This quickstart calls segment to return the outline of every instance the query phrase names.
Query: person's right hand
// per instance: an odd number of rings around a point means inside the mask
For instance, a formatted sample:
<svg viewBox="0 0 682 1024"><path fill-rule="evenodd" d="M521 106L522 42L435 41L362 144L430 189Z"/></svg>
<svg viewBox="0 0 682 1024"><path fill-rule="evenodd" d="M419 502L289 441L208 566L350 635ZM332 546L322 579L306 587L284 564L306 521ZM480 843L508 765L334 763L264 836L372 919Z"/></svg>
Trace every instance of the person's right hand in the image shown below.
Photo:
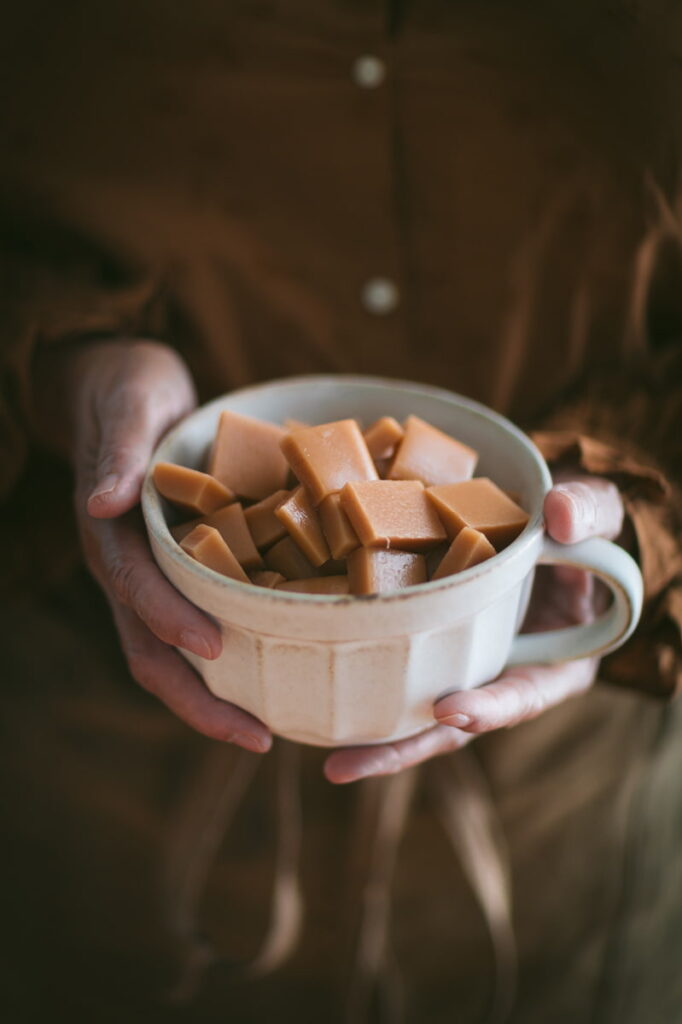
<svg viewBox="0 0 682 1024"><path fill-rule="evenodd" d="M76 513L86 563L108 598L131 674L136 681L194 729L210 737L235 744L257 753L270 748L271 734L259 720L235 706L213 696L187 662L173 648L181 648L207 659L217 658L223 645L217 625L185 599L160 572L149 548L138 503L148 461L160 437L195 405L194 388L185 362L170 348L152 341L115 341L87 343L70 352L66 369L61 375L71 408L70 447L76 474Z"/></svg>

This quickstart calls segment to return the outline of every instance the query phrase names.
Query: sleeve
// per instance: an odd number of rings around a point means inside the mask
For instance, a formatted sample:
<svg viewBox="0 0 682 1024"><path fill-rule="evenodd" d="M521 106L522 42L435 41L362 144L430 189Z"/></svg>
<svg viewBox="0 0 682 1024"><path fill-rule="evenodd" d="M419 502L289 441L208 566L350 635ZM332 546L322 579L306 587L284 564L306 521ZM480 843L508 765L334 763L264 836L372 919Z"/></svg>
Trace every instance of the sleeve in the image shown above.
<svg viewBox="0 0 682 1024"><path fill-rule="evenodd" d="M606 477L618 484L624 499L631 552L637 558L644 578L645 604L641 623L627 644L601 661L600 680L641 690L656 696L671 696L682 692L682 492L679 479L682 466L682 342L675 340L642 361L630 371L594 377L578 398L569 402L542 424L531 436L552 468L563 465L577 466L582 472Z"/></svg>
<svg viewBox="0 0 682 1024"><path fill-rule="evenodd" d="M87 234L66 225L48 213L23 217L0 209L0 322L4 325L0 339L0 499L12 490L21 472L31 443L31 364L41 346L53 346L88 338L124 336L159 336L161 314L159 281L149 269L136 264L127 254L94 242Z"/></svg>

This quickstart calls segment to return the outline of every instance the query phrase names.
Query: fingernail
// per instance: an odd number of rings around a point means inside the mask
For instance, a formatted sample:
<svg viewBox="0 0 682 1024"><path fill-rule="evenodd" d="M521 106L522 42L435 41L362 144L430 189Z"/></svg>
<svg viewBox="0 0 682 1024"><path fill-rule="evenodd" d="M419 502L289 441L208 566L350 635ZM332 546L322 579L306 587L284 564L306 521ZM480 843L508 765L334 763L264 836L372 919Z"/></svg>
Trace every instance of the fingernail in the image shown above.
<svg viewBox="0 0 682 1024"><path fill-rule="evenodd" d="M207 640L200 634L192 630L183 630L180 635L180 646L205 659L212 660L213 656L213 652L211 647Z"/></svg>
<svg viewBox="0 0 682 1024"><path fill-rule="evenodd" d="M101 497L109 494L115 490L118 484L119 478L116 474L110 474L102 479L102 480L90 494L90 499Z"/></svg>
<svg viewBox="0 0 682 1024"><path fill-rule="evenodd" d="M459 712L439 718L439 721L444 724L460 728L465 728L471 724L472 720L471 716L460 712Z"/></svg>
<svg viewBox="0 0 682 1024"><path fill-rule="evenodd" d="M267 752L270 748L270 742L264 739L248 733L233 733L227 737L227 741L240 746L252 752L261 754Z"/></svg>

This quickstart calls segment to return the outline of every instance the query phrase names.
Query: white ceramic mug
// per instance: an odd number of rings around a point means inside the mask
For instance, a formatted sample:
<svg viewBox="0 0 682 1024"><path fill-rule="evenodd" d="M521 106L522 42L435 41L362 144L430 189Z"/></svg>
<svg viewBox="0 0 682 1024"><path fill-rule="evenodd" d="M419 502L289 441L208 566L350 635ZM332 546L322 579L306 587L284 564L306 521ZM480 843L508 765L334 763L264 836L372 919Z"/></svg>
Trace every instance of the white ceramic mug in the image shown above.
<svg viewBox="0 0 682 1024"><path fill-rule="evenodd" d="M548 467L528 437L507 420L478 403L434 387L367 377L314 376L285 379L229 393L193 413L163 439L152 460L202 467L223 408L280 424L288 417L315 423L356 416L367 424L384 414L402 420L412 412L480 452L477 474L488 476L504 489L516 492L531 518L519 538L493 558L459 574L389 594L362 596L320 596L270 590L236 582L209 570L186 555L172 539L166 521L168 506L160 499L148 474L141 499L152 549L160 568L177 589L220 624L225 649L213 663L185 653L213 693L253 713L277 734L308 744L331 746L398 740L433 725L433 702L450 691L475 687L496 677L506 665L528 663L550 663L604 654L622 644L635 628L641 611L642 583L638 567L626 552L606 540L594 539L571 545L557 545L543 533L543 500L552 483ZM614 594L609 611L592 623L539 634L518 635L530 594L535 566L541 563L575 565L597 574Z"/></svg>

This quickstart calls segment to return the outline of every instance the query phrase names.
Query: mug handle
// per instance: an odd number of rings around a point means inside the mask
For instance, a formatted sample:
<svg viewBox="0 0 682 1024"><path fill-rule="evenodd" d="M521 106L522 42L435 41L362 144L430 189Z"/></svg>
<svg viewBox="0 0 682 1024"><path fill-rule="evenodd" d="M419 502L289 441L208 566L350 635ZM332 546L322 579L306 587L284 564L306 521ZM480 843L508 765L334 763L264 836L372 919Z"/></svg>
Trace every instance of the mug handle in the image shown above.
<svg viewBox="0 0 682 1024"><path fill-rule="evenodd" d="M546 664L604 655L622 645L635 629L641 613L643 596L643 583L639 568L631 556L616 544L600 538L593 538L570 545L562 545L545 536L538 564L550 564L571 566L592 572L608 586L613 596L613 601L606 613L591 623L542 632L515 635L507 665Z"/></svg>

